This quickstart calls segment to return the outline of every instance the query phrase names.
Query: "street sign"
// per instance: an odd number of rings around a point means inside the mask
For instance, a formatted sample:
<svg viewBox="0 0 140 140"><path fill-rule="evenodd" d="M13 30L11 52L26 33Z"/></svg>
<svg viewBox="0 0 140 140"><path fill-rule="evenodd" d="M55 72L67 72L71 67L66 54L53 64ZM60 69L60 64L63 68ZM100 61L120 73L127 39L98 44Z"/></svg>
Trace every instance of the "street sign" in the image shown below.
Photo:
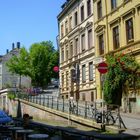
<svg viewBox="0 0 140 140"><path fill-rule="evenodd" d="M97 67L99 72L102 74L104 74L108 71L108 67L107 63L103 62L101 63L99 63L98 67Z"/></svg>
<svg viewBox="0 0 140 140"><path fill-rule="evenodd" d="M58 66L54 66L53 69L54 72L58 72L59 71L59 67Z"/></svg>

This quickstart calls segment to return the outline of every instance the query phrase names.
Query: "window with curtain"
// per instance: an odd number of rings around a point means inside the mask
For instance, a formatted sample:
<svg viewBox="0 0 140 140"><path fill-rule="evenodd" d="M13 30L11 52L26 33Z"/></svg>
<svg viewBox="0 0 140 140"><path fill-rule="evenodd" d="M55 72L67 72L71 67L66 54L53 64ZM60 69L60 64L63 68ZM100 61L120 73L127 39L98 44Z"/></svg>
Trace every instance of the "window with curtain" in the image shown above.
<svg viewBox="0 0 140 140"><path fill-rule="evenodd" d="M91 0L87 0L87 16L90 16L91 14Z"/></svg>
<svg viewBox="0 0 140 140"><path fill-rule="evenodd" d="M85 51L85 34L82 34L81 39L81 44L82 52Z"/></svg>
<svg viewBox="0 0 140 140"><path fill-rule="evenodd" d="M117 0L111 0L111 8L112 10L116 8L117 6Z"/></svg>
<svg viewBox="0 0 140 140"><path fill-rule="evenodd" d="M126 21L126 36L127 42L128 42L134 39L133 30L133 19L131 17L130 19Z"/></svg>
<svg viewBox="0 0 140 140"><path fill-rule="evenodd" d="M78 53L79 47L79 41L77 37L75 40L75 55L79 54Z"/></svg>
<svg viewBox="0 0 140 140"><path fill-rule="evenodd" d="M93 81L93 62L90 62L89 65L89 81Z"/></svg>
<svg viewBox="0 0 140 140"><path fill-rule="evenodd" d="M83 83L86 82L86 69L85 65L82 65L82 81Z"/></svg>
<svg viewBox="0 0 140 140"><path fill-rule="evenodd" d="M72 15L69 19L69 30L72 30Z"/></svg>
<svg viewBox="0 0 140 140"><path fill-rule="evenodd" d="M84 6L85 5L81 6L81 23L84 19Z"/></svg>
<svg viewBox="0 0 140 140"><path fill-rule="evenodd" d="M88 48L91 48L92 46L92 39L93 41L92 33L92 29L91 29L89 30L88 31Z"/></svg>
<svg viewBox="0 0 140 140"><path fill-rule="evenodd" d="M116 49L120 47L119 34L119 27L117 26L113 28L113 43L114 49Z"/></svg>
<svg viewBox="0 0 140 140"><path fill-rule="evenodd" d="M101 0L97 3L97 12L98 18L99 20L102 16L102 4Z"/></svg>
<svg viewBox="0 0 140 140"><path fill-rule="evenodd" d="M74 15L75 21L75 27L78 23L78 13L76 11Z"/></svg>
<svg viewBox="0 0 140 140"><path fill-rule="evenodd" d="M104 41L103 34L102 34L98 37L99 45L99 53L100 55L104 54Z"/></svg>

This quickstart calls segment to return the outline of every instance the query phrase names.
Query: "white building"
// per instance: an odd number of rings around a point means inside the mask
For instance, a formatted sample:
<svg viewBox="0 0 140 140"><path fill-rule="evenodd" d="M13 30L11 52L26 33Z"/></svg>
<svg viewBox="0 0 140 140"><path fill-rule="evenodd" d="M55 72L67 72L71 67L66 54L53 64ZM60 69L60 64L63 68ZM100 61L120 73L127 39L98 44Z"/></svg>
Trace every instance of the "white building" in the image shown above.
<svg viewBox="0 0 140 140"><path fill-rule="evenodd" d="M60 95L65 98L69 98L70 96L74 97L75 100L90 101L94 101L96 98L96 94L95 73L95 68L94 63L95 53L94 38L94 34L93 9L93 5L92 0L67 0L62 6L62 10L58 16L59 40L60 62L60 83L61 93ZM73 73L73 71L79 74L77 78L77 74ZM72 78L76 77L76 79Z"/></svg>

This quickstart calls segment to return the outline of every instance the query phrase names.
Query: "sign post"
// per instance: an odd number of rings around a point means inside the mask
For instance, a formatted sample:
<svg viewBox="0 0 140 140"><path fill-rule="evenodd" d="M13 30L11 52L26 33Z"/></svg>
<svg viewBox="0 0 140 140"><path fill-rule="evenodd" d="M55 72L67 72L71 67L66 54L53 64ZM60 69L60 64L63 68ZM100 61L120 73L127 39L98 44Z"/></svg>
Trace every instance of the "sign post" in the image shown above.
<svg viewBox="0 0 140 140"><path fill-rule="evenodd" d="M108 67L107 63L103 62L101 62L100 64L99 62L97 69L98 67L98 70L101 74L101 80L104 82L103 75L103 74L107 73L108 69ZM102 90L102 129L105 129L104 126L105 128L104 123L104 115L103 117L104 109L104 102L103 104L104 100L104 96L103 89L103 85L101 85L102 87L101 86ZM104 84L104 83L103 83L103 84Z"/></svg>

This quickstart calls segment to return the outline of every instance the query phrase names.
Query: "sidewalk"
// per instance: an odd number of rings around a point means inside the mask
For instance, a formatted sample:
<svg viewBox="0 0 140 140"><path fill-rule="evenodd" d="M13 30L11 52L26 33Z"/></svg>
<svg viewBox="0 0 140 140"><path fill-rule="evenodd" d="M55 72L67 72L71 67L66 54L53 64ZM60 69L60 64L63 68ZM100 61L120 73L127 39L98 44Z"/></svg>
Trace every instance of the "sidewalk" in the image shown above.
<svg viewBox="0 0 140 140"><path fill-rule="evenodd" d="M120 114L123 118L123 116L126 117L135 119L139 119L140 121L140 114L127 113L125 113L121 112Z"/></svg>

